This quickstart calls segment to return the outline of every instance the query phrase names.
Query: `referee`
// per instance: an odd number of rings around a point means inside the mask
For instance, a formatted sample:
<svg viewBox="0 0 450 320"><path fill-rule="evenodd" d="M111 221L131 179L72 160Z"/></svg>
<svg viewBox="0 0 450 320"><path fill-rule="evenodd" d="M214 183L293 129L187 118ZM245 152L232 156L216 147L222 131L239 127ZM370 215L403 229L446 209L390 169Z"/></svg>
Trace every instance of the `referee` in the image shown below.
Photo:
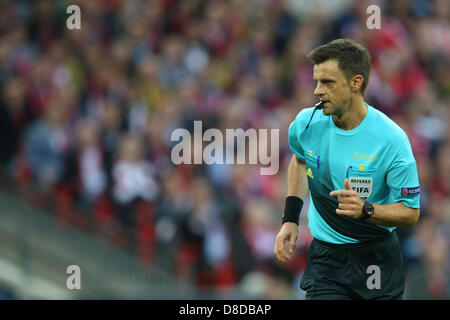
<svg viewBox="0 0 450 320"><path fill-rule="evenodd" d="M313 64L313 78L317 84L314 93L321 101L313 108L303 109L289 127L289 145L294 154L288 168L286 204L280 231L277 236L274 252L279 261L286 262L290 260L298 234L299 215L308 189L310 194L310 205L308 213L308 226L314 239L308 251L308 261L300 286L306 293L306 299L401 299L404 291L404 270L398 238L393 231L397 226L412 226L418 222L420 190L416 164L408 138L402 129L384 114L366 103L363 97L370 74L370 56L366 48L349 39L339 39L316 48L308 54L308 58ZM288 241L288 250L284 247Z"/></svg>

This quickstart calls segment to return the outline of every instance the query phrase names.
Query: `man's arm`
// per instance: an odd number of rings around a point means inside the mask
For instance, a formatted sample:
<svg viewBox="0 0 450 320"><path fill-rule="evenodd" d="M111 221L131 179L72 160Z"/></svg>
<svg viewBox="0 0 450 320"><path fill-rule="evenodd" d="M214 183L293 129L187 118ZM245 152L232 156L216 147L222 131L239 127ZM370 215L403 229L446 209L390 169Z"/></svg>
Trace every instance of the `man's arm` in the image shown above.
<svg viewBox="0 0 450 320"><path fill-rule="evenodd" d="M308 185L305 164L295 155L293 155L288 167L287 180L287 196L295 196L304 199L305 196L308 190ZM289 253L294 251L298 233L298 225L293 222L284 222L276 238L276 244L275 242L274 252L278 260L282 262L288 262L292 257L286 252L285 247L286 241L289 241Z"/></svg>
<svg viewBox="0 0 450 320"><path fill-rule="evenodd" d="M373 204L374 208L374 215L366 220L371 223L388 227L411 226L415 225L418 221L420 213L420 209L410 208L405 205L401 202L389 204Z"/></svg>
<svg viewBox="0 0 450 320"><path fill-rule="evenodd" d="M412 226L416 224L419 218L420 209L411 208L400 202L389 204L377 204L373 203L374 209L374 215L366 220L367 222L388 227L407 226ZM350 186L348 179L345 179L344 183L346 190L335 190L330 193L331 196L338 196L339 208L335 210L337 214L344 215L354 218L361 218L363 214L363 208L364 202Z"/></svg>
<svg viewBox="0 0 450 320"><path fill-rule="evenodd" d="M290 163L288 167L287 180L287 196L296 196L303 199L307 193L308 189L308 183L307 179L305 162L303 162L294 154L291 159Z"/></svg>

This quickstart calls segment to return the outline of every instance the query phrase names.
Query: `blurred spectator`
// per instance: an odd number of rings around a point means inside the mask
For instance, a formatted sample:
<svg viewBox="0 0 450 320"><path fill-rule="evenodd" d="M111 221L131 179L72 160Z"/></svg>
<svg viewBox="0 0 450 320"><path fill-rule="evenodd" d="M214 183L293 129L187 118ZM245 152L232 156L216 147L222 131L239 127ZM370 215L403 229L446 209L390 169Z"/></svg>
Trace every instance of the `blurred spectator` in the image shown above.
<svg viewBox="0 0 450 320"><path fill-rule="evenodd" d="M0 100L0 144L2 147L0 151L0 165L12 165L13 157L20 151L19 147L23 132L29 124L32 119L32 116L26 100L26 93L23 81L19 78L10 78L4 85Z"/></svg>
<svg viewBox="0 0 450 320"><path fill-rule="evenodd" d="M135 231L137 218L136 203L141 200L148 202L153 202L159 194L159 187L154 178L154 169L150 162L145 160L142 147L142 142L136 137L129 134L122 136L120 141L116 159L112 169L113 185L112 196L117 208L116 213L122 228L127 232L132 233Z"/></svg>
<svg viewBox="0 0 450 320"><path fill-rule="evenodd" d="M45 111L43 117L34 121L27 130L24 141L26 158L33 176L35 187L38 189L49 190L57 184L62 177L64 170L64 157L71 146L67 129L67 108L63 103L54 97L50 102Z"/></svg>
<svg viewBox="0 0 450 320"><path fill-rule="evenodd" d="M66 169L64 182L69 183L72 191L80 208L84 209L84 211L92 211L96 201L100 196L106 192L107 184L107 180L106 171L104 165L104 157L103 150L100 144L98 130L95 123L91 120L80 120L78 127L76 145L72 153L66 157Z"/></svg>

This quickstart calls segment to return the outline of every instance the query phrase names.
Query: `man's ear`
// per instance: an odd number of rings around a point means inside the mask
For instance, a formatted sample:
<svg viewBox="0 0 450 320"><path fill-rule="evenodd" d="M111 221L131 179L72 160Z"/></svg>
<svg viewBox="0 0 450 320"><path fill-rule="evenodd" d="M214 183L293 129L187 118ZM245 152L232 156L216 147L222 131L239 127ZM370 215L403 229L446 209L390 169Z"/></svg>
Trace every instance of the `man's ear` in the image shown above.
<svg viewBox="0 0 450 320"><path fill-rule="evenodd" d="M362 75L356 75L351 79L350 83L350 87L352 91L352 92L356 92L361 89L361 87L364 81L364 79Z"/></svg>

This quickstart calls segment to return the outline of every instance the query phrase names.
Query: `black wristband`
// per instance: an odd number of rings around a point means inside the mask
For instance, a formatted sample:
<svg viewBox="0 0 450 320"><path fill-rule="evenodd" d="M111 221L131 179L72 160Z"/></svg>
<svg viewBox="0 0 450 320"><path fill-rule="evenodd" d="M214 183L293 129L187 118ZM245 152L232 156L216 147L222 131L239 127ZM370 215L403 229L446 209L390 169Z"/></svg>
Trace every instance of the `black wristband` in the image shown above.
<svg viewBox="0 0 450 320"><path fill-rule="evenodd" d="M284 213L282 219L282 225L286 222L293 222L297 224L298 226L299 222L299 218L300 214L303 204L303 200L298 197L294 196L287 196L285 202L285 206Z"/></svg>

